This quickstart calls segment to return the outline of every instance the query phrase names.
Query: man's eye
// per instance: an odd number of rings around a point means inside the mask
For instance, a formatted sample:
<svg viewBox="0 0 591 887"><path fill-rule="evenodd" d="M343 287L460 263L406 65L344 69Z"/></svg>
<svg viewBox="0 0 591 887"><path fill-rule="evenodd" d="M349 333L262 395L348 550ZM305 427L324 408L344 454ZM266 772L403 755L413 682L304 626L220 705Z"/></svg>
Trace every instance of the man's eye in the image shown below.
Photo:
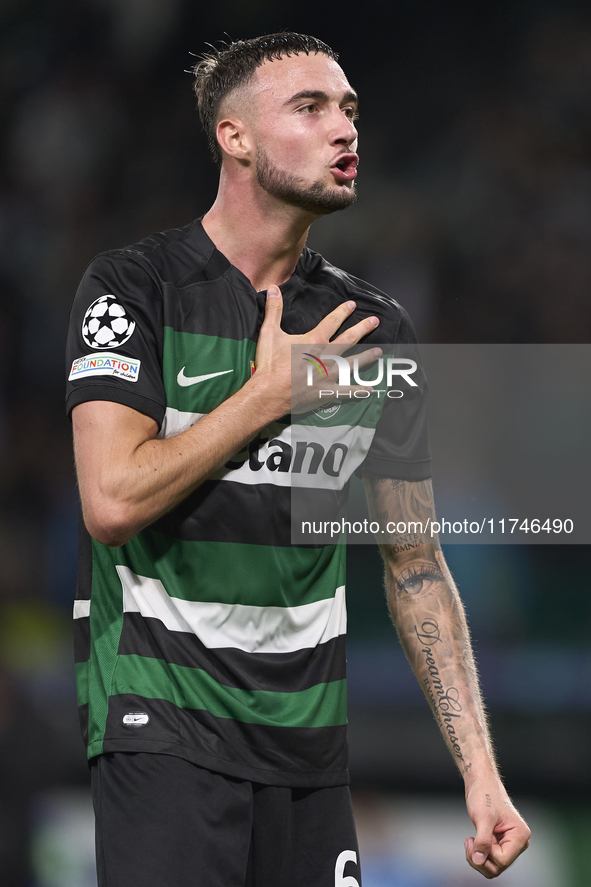
<svg viewBox="0 0 591 887"><path fill-rule="evenodd" d="M356 120L358 116L356 109L351 107L352 108L344 108L343 110L346 116L351 120Z"/></svg>

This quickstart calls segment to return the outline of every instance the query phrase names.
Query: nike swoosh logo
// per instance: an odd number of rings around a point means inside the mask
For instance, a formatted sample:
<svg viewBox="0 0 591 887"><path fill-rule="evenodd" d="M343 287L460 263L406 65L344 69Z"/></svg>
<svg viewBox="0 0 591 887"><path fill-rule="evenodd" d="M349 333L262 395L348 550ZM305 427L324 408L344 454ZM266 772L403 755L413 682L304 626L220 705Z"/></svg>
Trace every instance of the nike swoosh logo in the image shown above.
<svg viewBox="0 0 591 887"><path fill-rule="evenodd" d="M210 379L229 373L233 372L233 369L192 377L188 377L184 375L185 367L183 367L177 375L177 382L182 387L187 387L201 382Z"/></svg>

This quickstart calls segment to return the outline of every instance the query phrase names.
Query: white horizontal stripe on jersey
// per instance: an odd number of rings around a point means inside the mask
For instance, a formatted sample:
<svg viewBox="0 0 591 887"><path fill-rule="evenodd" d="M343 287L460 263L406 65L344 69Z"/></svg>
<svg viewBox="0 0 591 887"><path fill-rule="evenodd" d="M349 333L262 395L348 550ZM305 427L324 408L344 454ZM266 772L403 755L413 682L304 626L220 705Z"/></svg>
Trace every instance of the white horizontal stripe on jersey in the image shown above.
<svg viewBox="0 0 591 887"><path fill-rule="evenodd" d="M168 438L178 434L186 430L201 419L206 414L180 411L170 407L166 407L165 414L158 436L160 438Z"/></svg>
<svg viewBox="0 0 591 887"><path fill-rule="evenodd" d="M160 580L138 575L127 567L116 566L123 590L123 612L136 612L146 617L159 619L169 630L195 634L208 649L233 648L252 653L288 653L312 647L346 633L345 587L338 587L333 598L293 607L263 607L246 605L188 601L169 596Z"/></svg>
<svg viewBox="0 0 591 887"><path fill-rule="evenodd" d="M90 615L90 608L91 600L75 600L73 607L73 618L76 619L87 617Z"/></svg>

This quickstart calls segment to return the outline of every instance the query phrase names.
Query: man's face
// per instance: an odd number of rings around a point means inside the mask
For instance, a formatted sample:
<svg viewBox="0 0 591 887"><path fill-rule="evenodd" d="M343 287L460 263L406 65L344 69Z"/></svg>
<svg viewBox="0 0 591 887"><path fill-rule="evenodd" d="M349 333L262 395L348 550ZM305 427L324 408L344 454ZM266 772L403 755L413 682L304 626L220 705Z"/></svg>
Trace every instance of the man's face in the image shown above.
<svg viewBox="0 0 591 887"><path fill-rule="evenodd" d="M251 122L256 149L256 173L259 186L270 195L316 215L321 215L345 208L353 203L356 197L355 180L357 173L357 133L353 121L356 115L357 99L339 65L327 56L320 54L301 54L263 63L249 85L254 111Z"/></svg>

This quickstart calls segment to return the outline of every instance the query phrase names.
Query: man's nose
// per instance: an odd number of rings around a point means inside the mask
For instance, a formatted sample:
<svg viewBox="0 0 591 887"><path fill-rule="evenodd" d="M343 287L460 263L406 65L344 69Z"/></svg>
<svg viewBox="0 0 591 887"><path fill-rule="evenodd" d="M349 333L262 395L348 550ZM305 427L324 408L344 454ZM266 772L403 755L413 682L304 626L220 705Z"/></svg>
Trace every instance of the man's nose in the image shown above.
<svg viewBox="0 0 591 887"><path fill-rule="evenodd" d="M339 115L333 134L332 142L335 144L341 144L349 147L358 140L358 133L353 121L343 112L339 109Z"/></svg>

